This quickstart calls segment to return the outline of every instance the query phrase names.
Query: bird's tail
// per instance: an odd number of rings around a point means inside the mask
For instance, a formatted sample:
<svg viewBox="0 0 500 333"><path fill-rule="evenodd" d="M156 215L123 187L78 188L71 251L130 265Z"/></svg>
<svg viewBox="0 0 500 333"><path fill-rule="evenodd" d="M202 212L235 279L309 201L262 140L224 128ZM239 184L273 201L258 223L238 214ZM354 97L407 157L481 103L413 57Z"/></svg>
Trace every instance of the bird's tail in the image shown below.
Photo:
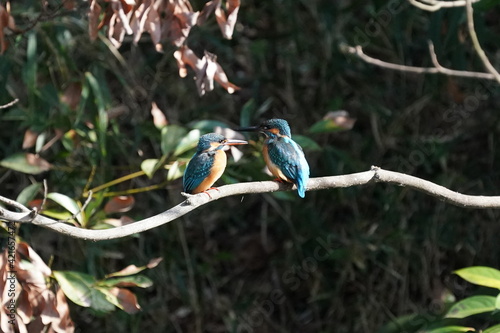
<svg viewBox="0 0 500 333"><path fill-rule="evenodd" d="M302 198L306 197L305 196L306 188L308 180L308 177L299 177L297 180L296 184L298 192L298 195Z"/></svg>

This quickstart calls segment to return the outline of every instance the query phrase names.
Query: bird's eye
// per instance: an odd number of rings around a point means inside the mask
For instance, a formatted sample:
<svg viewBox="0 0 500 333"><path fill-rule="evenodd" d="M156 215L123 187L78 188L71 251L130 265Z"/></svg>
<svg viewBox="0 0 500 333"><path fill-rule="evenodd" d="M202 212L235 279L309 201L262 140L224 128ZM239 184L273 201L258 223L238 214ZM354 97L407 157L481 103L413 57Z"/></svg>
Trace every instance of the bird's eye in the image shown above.
<svg viewBox="0 0 500 333"><path fill-rule="evenodd" d="M228 140L224 139L222 139L218 142L222 144L226 142Z"/></svg>

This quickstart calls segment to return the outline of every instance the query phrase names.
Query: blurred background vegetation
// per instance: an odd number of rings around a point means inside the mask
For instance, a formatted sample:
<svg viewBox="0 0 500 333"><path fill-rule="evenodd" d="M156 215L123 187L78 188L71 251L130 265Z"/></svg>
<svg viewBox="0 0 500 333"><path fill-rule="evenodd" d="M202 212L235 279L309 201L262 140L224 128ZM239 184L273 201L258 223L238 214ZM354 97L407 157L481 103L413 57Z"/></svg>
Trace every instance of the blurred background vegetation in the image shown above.
<svg viewBox="0 0 500 333"><path fill-rule="evenodd" d="M181 80L173 54L176 48L165 42L161 54L145 33L136 47L128 36L117 51L102 32L92 43L88 34L88 2L78 2L69 10L58 1L12 1L10 10L20 31L5 35L10 45L0 57L0 105L19 98L17 105L0 111L0 161L24 152L36 153L51 165L46 172L31 174L0 167L0 195L15 199L25 187L47 179L49 189L83 202L83 191L139 171L144 160L162 158L168 169L159 168L151 179L143 175L101 191L91 228L104 219L103 206L110 198L101 196L107 191L127 191L164 182L176 160L181 168L193 153L192 144L176 154L162 146L162 131L154 126L151 110L154 101L180 138L195 128L212 132L214 123L232 128L275 117L289 120L293 134L301 134L314 141L304 148L314 177L366 171L373 165L418 176L462 193L498 196L500 154L495 150L500 129L498 84L491 81L402 73L378 68L341 53L340 44L361 44L369 55L392 62L417 66L432 66L426 41L433 40L440 63L452 69L484 71L467 35L465 8L444 9L431 13L415 8L405 0L340 1L302 0L242 1L233 39L223 39L213 16L205 25L193 27L186 43L200 58L205 50L215 54L229 78L242 89L230 95L221 86L199 98L192 70ZM423 315L411 323L416 328L439 319L450 303L478 291L451 272L472 265L500 267L498 210L466 210L398 186L379 184L365 187L309 192L303 201L293 192L234 197L216 201L174 222L130 238L95 243L76 240L35 226L23 225L18 232L54 269L84 272L100 278L130 264L145 265L151 258L164 257L159 266L144 273L155 283L151 288L134 290L143 310L133 316L119 310L103 314L71 304L71 316L79 332L359 332L391 331L384 326L396 318L417 313ZM179 177L154 190L134 194L135 206L126 215L136 221L157 214L183 201ZM478 37L495 67L500 69L500 8L495 1L483 0L474 6ZM265 179L257 136L248 136L253 141L239 162L231 162L219 184ZM310 128L330 111L345 110L358 120L352 130L311 133ZM487 316L466 323L480 329L499 321ZM26 130L39 134L35 145L23 150ZM192 1L193 10L202 10L205 1ZM44 150L44 145L57 136L55 142Z"/></svg>

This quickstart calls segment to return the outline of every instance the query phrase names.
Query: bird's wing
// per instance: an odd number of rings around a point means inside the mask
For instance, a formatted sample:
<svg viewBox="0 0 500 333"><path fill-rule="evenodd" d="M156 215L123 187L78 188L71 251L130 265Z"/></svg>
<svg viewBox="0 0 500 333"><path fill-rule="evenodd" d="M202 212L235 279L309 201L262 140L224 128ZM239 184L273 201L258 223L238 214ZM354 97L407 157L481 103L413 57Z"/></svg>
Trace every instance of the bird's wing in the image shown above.
<svg viewBox="0 0 500 333"><path fill-rule="evenodd" d="M211 167L213 162L208 153L202 153L200 154L195 154L189 163L185 171L183 179L184 192L189 193L197 188L202 182L205 179L209 176Z"/></svg>
<svg viewBox="0 0 500 333"><path fill-rule="evenodd" d="M271 162L278 166L285 176L291 180L295 181L309 176L309 168L301 147L288 137L282 137L270 143L268 147L268 151Z"/></svg>

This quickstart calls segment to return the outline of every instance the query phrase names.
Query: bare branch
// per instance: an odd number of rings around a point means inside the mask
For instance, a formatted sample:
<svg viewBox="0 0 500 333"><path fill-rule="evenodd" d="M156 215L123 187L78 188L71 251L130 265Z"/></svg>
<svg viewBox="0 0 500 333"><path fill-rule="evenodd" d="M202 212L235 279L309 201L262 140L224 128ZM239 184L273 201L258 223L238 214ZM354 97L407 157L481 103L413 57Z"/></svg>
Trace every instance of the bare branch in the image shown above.
<svg viewBox="0 0 500 333"><path fill-rule="evenodd" d="M446 68L439 64L435 53L433 44L429 40L429 48L432 61L435 67L422 67L401 65L388 62L372 57L364 53L362 47L358 45L354 47L347 45L341 45L342 52L356 56L367 63L375 65L379 67L390 69L403 72L422 74L443 74L451 76L460 77L480 79L496 80L495 75L488 73L454 70Z"/></svg>
<svg viewBox="0 0 500 333"><path fill-rule="evenodd" d="M492 74L497 82L500 83L500 75L493 65L492 65L481 46L476 33L474 26L472 0L466 0L466 7L467 17L468 29L475 51L476 51L488 72Z"/></svg>
<svg viewBox="0 0 500 333"><path fill-rule="evenodd" d="M10 211L0 207L0 219L9 221L31 223L56 231L71 237L95 241L120 238L152 229L175 220L180 217L212 201L229 196L273 192L278 191L293 190L296 186L270 181L262 182L248 182L221 186L216 190L210 191L210 197L205 192L191 196L181 203L159 214L134 223L112 229L100 230L83 229L39 215L29 219L32 214L29 209L14 201L0 196L0 202L19 209L20 213ZM307 187L308 191L324 189L341 188L364 185L376 182L390 183L408 187L445 201L451 204L463 207L483 209L490 208L500 208L500 196L480 196L464 195L428 181L405 174L384 170L373 166L370 171L346 175L315 178L310 179Z"/></svg>
<svg viewBox="0 0 500 333"><path fill-rule="evenodd" d="M442 9L440 8L445 8L462 7L466 5L466 1L464 0L451 1L427 0L408 0L411 4L423 10L429 11L433 12ZM481 0L472 0L473 3L480 1Z"/></svg>
<svg viewBox="0 0 500 333"><path fill-rule="evenodd" d="M16 98L17 99L15 99L12 101L6 104L2 105L0 105L0 109L4 109L9 107L15 104L20 100Z"/></svg>

